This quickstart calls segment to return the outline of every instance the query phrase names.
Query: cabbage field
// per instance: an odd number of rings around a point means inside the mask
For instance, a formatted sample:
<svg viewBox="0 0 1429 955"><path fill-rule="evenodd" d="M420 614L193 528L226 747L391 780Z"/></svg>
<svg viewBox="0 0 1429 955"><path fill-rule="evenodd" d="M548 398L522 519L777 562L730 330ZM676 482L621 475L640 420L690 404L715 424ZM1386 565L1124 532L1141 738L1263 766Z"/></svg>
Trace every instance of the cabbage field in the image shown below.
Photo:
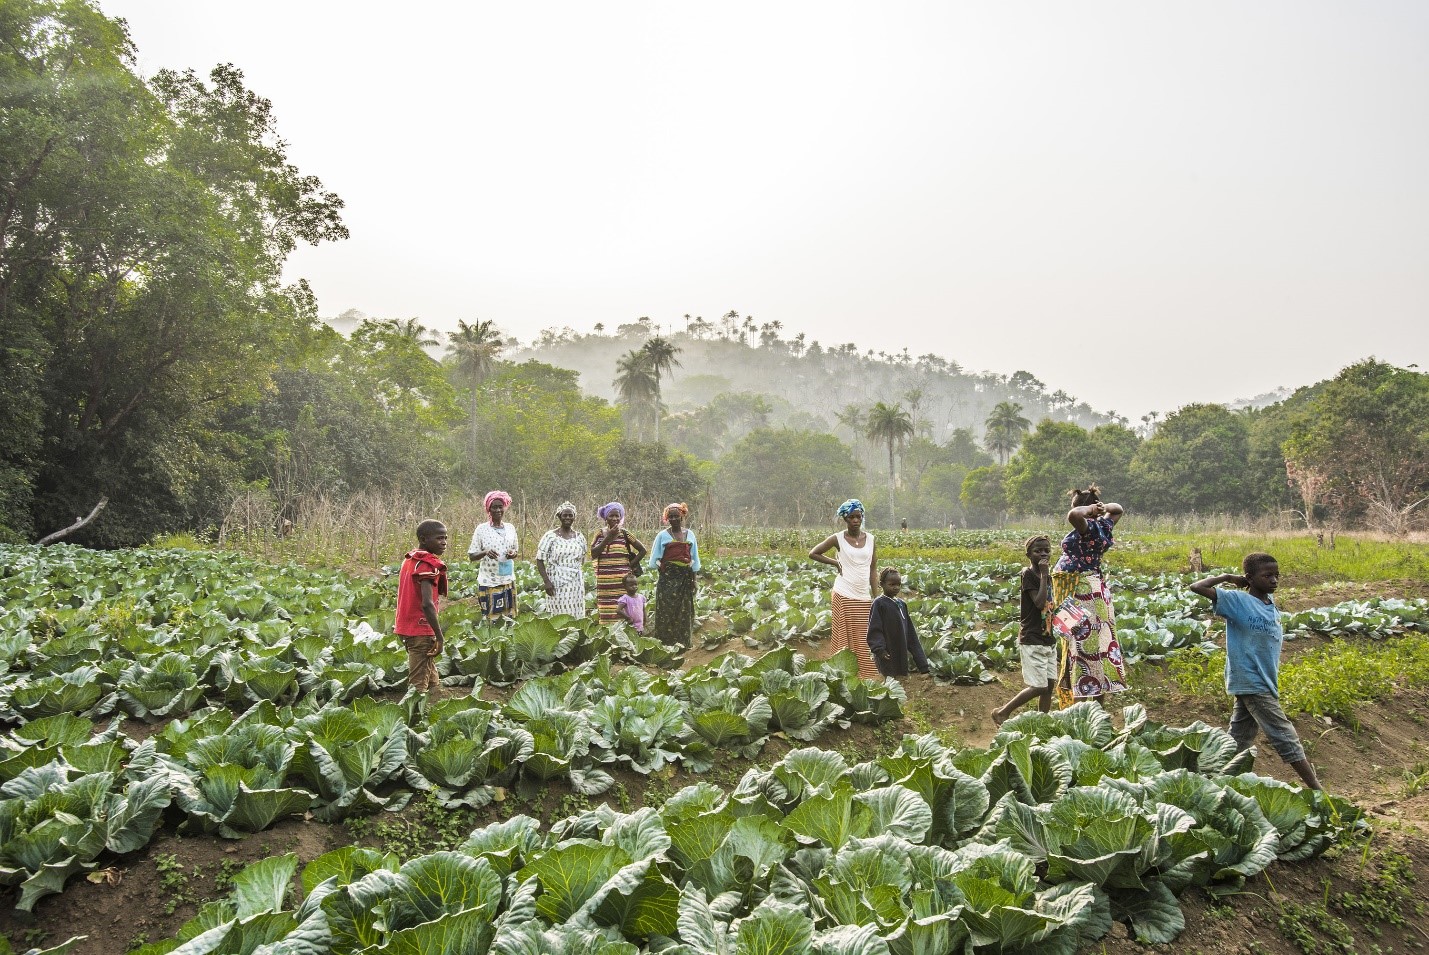
<svg viewBox="0 0 1429 955"><path fill-rule="evenodd" d="M1112 716L1093 704L1009 719L986 746L956 746L935 734L910 734L859 761L818 744L830 732L900 721L907 696L898 681L860 682L852 654L818 652L828 632L827 572L777 555L712 559L697 601L700 665L637 633L524 609L514 626L484 626L470 601L475 568L454 565L452 605L442 612L449 646L439 665L447 695L423 714L402 691L406 656L389 632L396 579L263 564L229 554L174 550L98 551L0 546L0 715L10 728L0 740L0 876L17 908L44 916L47 896L145 849L159 831L236 841L294 816L324 825L400 811L417 797L453 810L493 808L551 789L580 794L597 807L545 826L517 808L471 833L461 848L405 858L356 844L309 860L276 853L235 874L230 896L205 903L174 937L133 948L150 953L492 952L497 953L820 953L1075 952L1120 923L1143 942L1171 942L1184 926L1178 897L1190 887L1231 894L1275 860L1307 860L1365 822L1350 803L1260 776L1223 730L1200 722L1171 727L1135 704ZM953 563L900 561L936 681L977 687L1017 661L1013 565L995 561ZM1119 630L1127 656L1148 661L1209 643L1204 608L1177 575L1117 575ZM1424 599L1343 602L1285 616L1290 633L1379 637L1429 629ZM698 782L638 808L606 799L620 774L698 773L755 761L732 787ZM759 761L775 739L779 758Z"/></svg>

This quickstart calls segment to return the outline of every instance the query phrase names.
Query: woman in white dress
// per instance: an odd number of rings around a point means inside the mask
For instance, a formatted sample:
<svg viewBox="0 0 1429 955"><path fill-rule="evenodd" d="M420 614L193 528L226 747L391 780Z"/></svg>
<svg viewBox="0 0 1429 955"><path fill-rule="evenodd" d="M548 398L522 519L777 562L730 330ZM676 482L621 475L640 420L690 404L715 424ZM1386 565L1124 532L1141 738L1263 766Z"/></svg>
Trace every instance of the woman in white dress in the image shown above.
<svg viewBox="0 0 1429 955"><path fill-rule="evenodd" d="M535 565L542 578L545 594L545 612L550 615L563 614L582 619L586 614L583 566L586 555L586 539L573 526L577 514L575 506L570 502L564 502L555 513L560 527L548 531L543 535L536 550Z"/></svg>
<svg viewBox="0 0 1429 955"><path fill-rule="evenodd" d="M840 506L837 513L845 522L847 530L829 537L809 552L810 559L839 569L831 591L833 637L830 645L835 652L850 648L857 658L860 678L882 680L867 644L867 635L874 591L877 587L878 569L874 536L863 530L864 507L858 499L850 499ZM836 558L826 553L832 550L838 551Z"/></svg>
<svg viewBox="0 0 1429 955"><path fill-rule="evenodd" d="M514 583L514 559L519 551L516 528L502 519L511 502L511 496L502 490L493 490L485 496L483 504L489 519L475 529L468 551L469 560L479 561L478 582L478 602L487 620L497 616L515 617Z"/></svg>

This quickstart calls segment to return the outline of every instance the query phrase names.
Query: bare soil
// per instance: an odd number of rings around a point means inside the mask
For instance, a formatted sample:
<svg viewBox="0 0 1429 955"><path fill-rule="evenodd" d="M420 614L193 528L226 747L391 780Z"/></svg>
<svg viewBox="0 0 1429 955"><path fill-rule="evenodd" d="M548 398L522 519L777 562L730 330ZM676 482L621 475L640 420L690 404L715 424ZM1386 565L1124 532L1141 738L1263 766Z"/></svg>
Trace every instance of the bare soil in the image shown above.
<svg viewBox="0 0 1429 955"><path fill-rule="evenodd" d="M1309 863L1273 865L1237 895L1215 901L1197 889L1182 899L1188 927L1169 951L1191 955L1429 951L1429 701L1403 692L1360 711L1360 732L1335 723L1301 718L1296 725L1325 784L1367 810L1374 830L1369 842L1340 847ZM0 909L0 927L18 951L35 944L55 944L75 934L89 937L73 950L82 955L115 955L144 942L170 937L204 900L226 896L225 880L245 864L270 855L292 852L304 863L332 849L357 842L397 850L428 851L490 821L525 813L550 822L591 803L560 786L527 799L514 792L480 811L444 818L416 799L407 809L353 825L291 819L238 841L180 833L173 815L146 849L122 858L109 858L102 872L72 880L63 893L40 900L33 915ZM918 674L903 681L908 697L902 722L880 727L855 726L823 735L816 745L841 751L853 762L885 749L905 734L937 733L949 742L986 746L996 731L989 713L1021 688L1016 671L998 674L998 682L973 687L941 686ZM1140 665L1130 675L1135 688L1124 702L1142 702L1155 720L1180 725L1198 719L1219 725L1228 717L1226 700L1185 695L1158 665ZM735 759L701 775L671 769L648 777L619 771L615 788L600 799L623 811L664 797L697 780L731 788L753 762ZM1127 938L1121 925L1087 952L1121 955L1152 949ZM1291 782L1295 774L1268 753L1257 760L1255 771ZM775 736L758 761L766 765L802 744ZM715 650L692 649L686 667L744 645L733 639ZM828 655L827 643L797 648L815 660ZM1287 653L1303 652L1324 641L1301 640L1287 646ZM152 726L126 724L126 732L153 732Z"/></svg>

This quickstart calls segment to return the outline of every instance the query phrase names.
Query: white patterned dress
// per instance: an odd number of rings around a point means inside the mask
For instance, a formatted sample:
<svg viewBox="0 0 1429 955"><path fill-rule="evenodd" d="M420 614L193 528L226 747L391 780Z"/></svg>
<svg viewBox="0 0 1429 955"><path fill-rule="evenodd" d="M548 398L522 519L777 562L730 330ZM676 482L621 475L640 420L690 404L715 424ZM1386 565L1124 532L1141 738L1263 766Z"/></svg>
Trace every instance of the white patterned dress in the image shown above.
<svg viewBox="0 0 1429 955"><path fill-rule="evenodd" d="M555 588L555 594L545 597L545 610L549 615L565 614L582 619L586 614L586 598L584 587L583 563L587 554L587 541L579 532L569 539L561 537L554 529L543 534L537 548L536 559L544 561L547 574Z"/></svg>

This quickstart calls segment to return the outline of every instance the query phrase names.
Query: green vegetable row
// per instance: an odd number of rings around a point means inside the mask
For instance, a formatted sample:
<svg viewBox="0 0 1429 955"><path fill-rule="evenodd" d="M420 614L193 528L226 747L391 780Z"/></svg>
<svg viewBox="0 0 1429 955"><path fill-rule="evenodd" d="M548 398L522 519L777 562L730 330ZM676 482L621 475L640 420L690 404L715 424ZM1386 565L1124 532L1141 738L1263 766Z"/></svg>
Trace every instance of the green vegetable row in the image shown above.
<svg viewBox="0 0 1429 955"><path fill-rule="evenodd" d="M265 828L284 816L311 811L321 822L405 806L414 790L434 791L447 805L483 806L505 785L535 790L557 779L590 796L613 786L610 765L648 773L674 761L703 772L724 753L756 757L772 733L809 741L831 726L899 719L903 693L895 680L880 684L859 680L856 660L846 651L806 672L803 659L786 648L755 661L731 654L688 672L655 677L635 667L613 672L608 660L593 661L558 676L528 680L504 705L465 695L441 701L423 718L412 696L397 704L360 696L348 705L308 696L292 707L261 701L237 716L226 707L210 707L171 722L140 743L120 733L118 721L96 736L91 721L67 713L34 720L0 741L0 884L21 886L17 907L28 911L40 897L60 891L68 877L96 866L102 852L122 854L145 846L169 809L184 828L235 838Z"/></svg>
<svg viewBox="0 0 1429 955"><path fill-rule="evenodd" d="M906 737L897 751L852 767L835 751L797 749L766 770L752 768L729 795L706 783L686 787L660 806L623 814L603 806L542 829L523 815L474 831L461 849L406 860L355 846L328 853L302 868L300 899L288 899L299 862L293 856L265 859L240 874L232 898L209 904L172 939L146 946L135 954L462 952L524 955L665 953L669 955L912 955L916 953L1072 953L1122 921L1144 942L1172 942L1185 924L1176 897L1192 885L1232 892L1276 859L1306 859L1363 822L1344 802L1246 772L1249 760L1222 731L1200 724L1175 729L1148 722L1140 707L1128 707L1122 733L1096 705L1082 704L1056 714L1025 714L1007 723L988 749L949 750L933 737Z"/></svg>

